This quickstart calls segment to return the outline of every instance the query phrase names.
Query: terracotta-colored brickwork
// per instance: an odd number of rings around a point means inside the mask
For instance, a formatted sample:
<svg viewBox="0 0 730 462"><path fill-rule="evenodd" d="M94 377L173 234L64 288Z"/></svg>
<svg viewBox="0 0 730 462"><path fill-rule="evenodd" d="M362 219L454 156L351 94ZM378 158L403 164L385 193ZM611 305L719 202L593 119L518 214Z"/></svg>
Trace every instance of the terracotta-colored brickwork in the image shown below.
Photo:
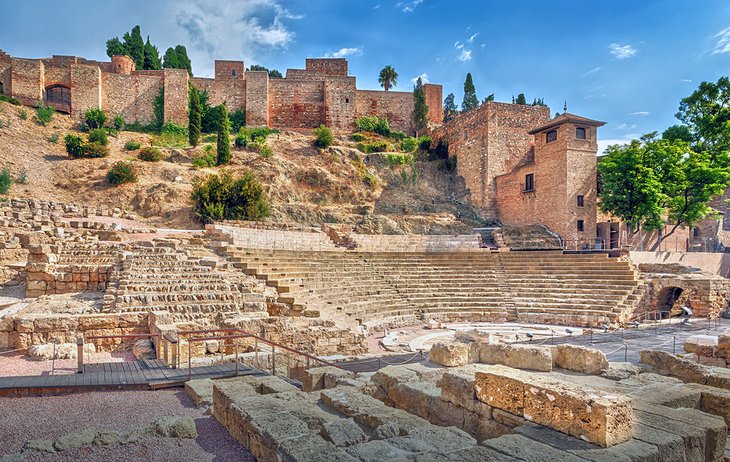
<svg viewBox="0 0 730 462"><path fill-rule="evenodd" d="M372 115L380 117L384 117L389 120L391 129L405 132L410 135L415 130L412 123L413 101L413 96L412 92L408 92L357 90L355 118L357 118L368 115Z"/></svg>
<svg viewBox="0 0 730 462"><path fill-rule="evenodd" d="M335 130L348 132L354 130L355 111L357 94L355 77L346 77L344 78L329 78L324 81L324 97L325 111L323 123Z"/></svg>
<svg viewBox="0 0 730 462"><path fill-rule="evenodd" d="M114 55L112 58L112 68L114 73L121 74L130 75L136 68L134 61L129 56L123 55Z"/></svg>
<svg viewBox="0 0 730 462"><path fill-rule="evenodd" d="M188 79L189 75L187 71L182 69L164 69L164 122L173 122L179 125L188 126Z"/></svg>
<svg viewBox="0 0 730 462"><path fill-rule="evenodd" d="M244 61L215 60L215 80L243 80L245 77L245 72Z"/></svg>
<svg viewBox="0 0 730 462"><path fill-rule="evenodd" d="M0 88L0 94L4 94L8 95L12 93L12 60L10 56L6 53L0 49L0 86L3 88Z"/></svg>
<svg viewBox="0 0 730 462"><path fill-rule="evenodd" d="M222 80L206 78L193 78L189 80L201 91L206 91L208 95L208 101L211 106L215 106L225 102L229 111L242 110L246 110L246 81L244 78L238 79L228 79Z"/></svg>
<svg viewBox="0 0 730 462"><path fill-rule="evenodd" d="M269 126L269 77L267 72L263 71L250 71L246 73L246 121L248 126L258 127Z"/></svg>
<svg viewBox="0 0 730 462"><path fill-rule="evenodd" d="M36 105L42 98L44 75L44 64L39 60L12 58L11 84L12 90L12 96L16 98L26 105Z"/></svg>
<svg viewBox="0 0 730 462"><path fill-rule="evenodd" d="M443 104L442 106L443 97L442 86L428 83L423 85L426 99L426 103L429 109L428 114L428 120L430 124L439 125L443 123Z"/></svg>
<svg viewBox="0 0 730 462"><path fill-rule="evenodd" d="M305 67L307 71L315 72L315 73L328 76L333 76L346 77L348 74L348 64L346 59L342 58L307 58Z"/></svg>
<svg viewBox="0 0 730 462"><path fill-rule="evenodd" d="M285 79L269 79L269 121L271 126L277 128L289 127L294 128L315 128L324 122L324 98L322 82L314 81L289 81Z"/></svg>
<svg viewBox="0 0 730 462"><path fill-rule="evenodd" d="M112 116L121 115L127 122L138 122L144 124L151 123L154 117L153 102L162 87L162 81L159 77L134 74L130 75L103 73L103 80L104 93L105 97L103 109Z"/></svg>
<svg viewBox="0 0 730 462"><path fill-rule="evenodd" d="M98 66L85 64L71 64L71 109L74 116L78 117L85 111L90 108L102 108L102 97L101 70Z"/></svg>

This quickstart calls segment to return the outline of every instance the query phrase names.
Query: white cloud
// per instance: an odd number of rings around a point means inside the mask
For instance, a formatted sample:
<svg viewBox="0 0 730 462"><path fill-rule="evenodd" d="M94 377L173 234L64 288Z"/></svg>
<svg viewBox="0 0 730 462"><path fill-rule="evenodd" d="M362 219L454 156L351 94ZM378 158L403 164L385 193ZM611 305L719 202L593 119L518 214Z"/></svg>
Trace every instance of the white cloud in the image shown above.
<svg viewBox="0 0 730 462"><path fill-rule="evenodd" d="M715 46L712 51L712 54L724 53L730 53L730 27L727 27L718 33L713 37L717 39Z"/></svg>
<svg viewBox="0 0 730 462"><path fill-rule="evenodd" d="M378 4L376 5L371 9L375 10L380 8L381 6L382 5Z"/></svg>
<svg viewBox="0 0 730 462"><path fill-rule="evenodd" d="M332 52L325 53L325 58L343 58L349 56L361 56L363 53L362 48L356 47L351 48L342 48L336 51Z"/></svg>
<svg viewBox="0 0 730 462"><path fill-rule="evenodd" d="M454 45L455 48L458 49L463 49L464 47L464 43L463 45L460 41L456 41Z"/></svg>
<svg viewBox="0 0 730 462"><path fill-rule="evenodd" d="M411 81L414 85L415 85L419 77L420 79L421 77L422 83L429 83L429 81L428 74L424 72L424 73L412 78Z"/></svg>
<svg viewBox="0 0 730 462"><path fill-rule="evenodd" d="M686 83L690 83L693 81L690 79L683 79L681 80L679 81L681 82Z"/></svg>
<svg viewBox="0 0 730 462"><path fill-rule="evenodd" d="M396 6L400 7L403 13L409 13L414 11L418 5L419 5L425 0L413 0L409 2L399 2Z"/></svg>
<svg viewBox="0 0 730 462"><path fill-rule="evenodd" d="M634 56L639 52L635 48L630 45L622 45L615 43L609 44L610 53L614 55L618 59L626 59Z"/></svg>
<svg viewBox="0 0 730 462"><path fill-rule="evenodd" d="M616 127L617 130L632 130L636 128L637 126L637 124L633 124L621 123L620 125L619 123Z"/></svg>
<svg viewBox="0 0 730 462"><path fill-rule="evenodd" d="M463 62L468 61L472 59L472 52L473 51L464 49L457 58L458 60Z"/></svg>
<svg viewBox="0 0 730 462"><path fill-rule="evenodd" d="M472 43L473 43L475 38L479 35L479 32L476 33L472 35L467 39L467 43L471 44Z"/></svg>
<svg viewBox="0 0 730 462"><path fill-rule="evenodd" d="M582 76L587 76L593 74L602 70L602 67L596 67L584 73L583 72Z"/></svg>
<svg viewBox="0 0 730 462"><path fill-rule="evenodd" d="M482 49L486 47L488 45L485 43L481 43L481 47Z"/></svg>
<svg viewBox="0 0 730 462"><path fill-rule="evenodd" d="M646 111L636 111L638 112L634 112L630 113L630 115L641 116L646 116L650 115L650 112Z"/></svg>
<svg viewBox="0 0 730 462"><path fill-rule="evenodd" d="M607 94L605 93L602 93L598 94L593 94L585 95L583 99L587 100L589 99L602 98L607 96Z"/></svg>
<svg viewBox="0 0 730 462"><path fill-rule="evenodd" d="M208 2L201 0L184 0L176 4L175 18L176 24L186 32L191 46L189 53L196 64L194 70L198 76L201 68L205 71L211 71L213 59L242 59L247 62L255 60L256 55L261 51L274 48L285 48L295 40L295 34L284 24L284 20L295 20L303 17L291 13L275 0L231 0L223 2Z"/></svg>

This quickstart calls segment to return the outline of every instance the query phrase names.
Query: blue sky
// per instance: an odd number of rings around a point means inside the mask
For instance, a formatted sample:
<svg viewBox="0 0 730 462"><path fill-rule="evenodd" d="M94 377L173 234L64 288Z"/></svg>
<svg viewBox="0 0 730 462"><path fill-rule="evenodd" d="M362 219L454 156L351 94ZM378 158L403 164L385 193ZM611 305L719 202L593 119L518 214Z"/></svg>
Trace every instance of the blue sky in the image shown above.
<svg viewBox="0 0 730 462"><path fill-rule="evenodd" d="M472 72L479 99L495 92L497 101L511 101L512 96L524 91L529 101L541 96L555 113L567 100L568 111L608 122L598 133L604 144L624 140L674 124L678 101L692 92L702 80L714 80L730 72L730 2L723 0L508 1L398 0L179 0L71 1L3 1L0 19L0 48L18 57L43 57L55 54L72 54L94 59L105 59L105 39L121 35L137 23L161 50L181 42L189 49L195 75L212 75L213 59L240 59L282 70L303 67L305 57L343 56L349 59L351 74L357 77L359 89L378 88L377 74L384 65L393 65L401 76L396 90L412 90L411 79L422 74L430 82L444 84L444 96L452 91L461 103L465 73Z"/></svg>

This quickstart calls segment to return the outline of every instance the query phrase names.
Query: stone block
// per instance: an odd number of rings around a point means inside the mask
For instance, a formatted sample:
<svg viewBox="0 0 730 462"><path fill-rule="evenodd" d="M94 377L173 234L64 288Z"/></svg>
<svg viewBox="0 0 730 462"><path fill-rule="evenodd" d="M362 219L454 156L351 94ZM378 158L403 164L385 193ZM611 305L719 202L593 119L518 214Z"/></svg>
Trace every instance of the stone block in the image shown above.
<svg viewBox="0 0 730 462"><path fill-rule="evenodd" d="M213 380L209 379L197 379L193 380L190 380L185 383L185 393L194 401L197 406L211 406L213 399Z"/></svg>
<svg viewBox="0 0 730 462"><path fill-rule="evenodd" d="M366 442L368 438L361 428L351 419L336 419L338 420L323 423L322 437L331 442L336 446L341 447L345 447Z"/></svg>
<svg viewBox="0 0 730 462"><path fill-rule="evenodd" d="M436 364L448 367L462 366L474 362L475 356L475 352L478 347L476 343L454 342L439 342L434 344L429 352L429 361Z"/></svg>
<svg viewBox="0 0 730 462"><path fill-rule="evenodd" d="M609 368L609 364L605 354L599 350L588 348L581 346L566 344L561 344L552 349L553 360L554 366L563 369L570 370L587 374L596 375Z"/></svg>
<svg viewBox="0 0 730 462"><path fill-rule="evenodd" d="M503 365L519 369L523 369L547 372L552 371L553 361L552 354L549 347L517 344L493 344L483 343L479 345L479 362L486 364L496 364Z"/></svg>
<svg viewBox="0 0 730 462"><path fill-rule="evenodd" d="M642 350L640 353L640 362L654 368L657 372L677 377L687 382L702 383L706 383L706 371L704 367L695 363L678 357L666 352L655 350Z"/></svg>
<svg viewBox="0 0 730 462"><path fill-rule="evenodd" d="M348 371L343 370L333 366L322 366L324 367L311 368L304 371L302 382L302 389L307 392L315 391L330 388L334 388L337 384L337 380L341 378L352 378L353 374Z"/></svg>
<svg viewBox="0 0 730 462"><path fill-rule="evenodd" d="M503 410L517 416L523 416L524 410L525 387L526 375L521 375L520 371L501 366L497 366L489 372L477 372L475 376L475 393L478 400L494 408Z"/></svg>

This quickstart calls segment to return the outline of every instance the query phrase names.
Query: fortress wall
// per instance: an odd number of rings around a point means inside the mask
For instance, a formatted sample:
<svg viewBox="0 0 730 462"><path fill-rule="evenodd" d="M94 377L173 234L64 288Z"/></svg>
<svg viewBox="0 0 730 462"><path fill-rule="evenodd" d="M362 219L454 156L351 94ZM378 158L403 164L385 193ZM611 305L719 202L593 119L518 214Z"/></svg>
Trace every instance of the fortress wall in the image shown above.
<svg viewBox="0 0 730 462"><path fill-rule="evenodd" d="M267 71L250 71L246 73L246 91L245 95L246 121L247 126L258 127L269 126L269 79Z"/></svg>
<svg viewBox="0 0 730 462"><path fill-rule="evenodd" d="M164 122L172 122L184 126L188 126L188 81L189 75L187 71L182 69L164 69Z"/></svg>
<svg viewBox="0 0 730 462"><path fill-rule="evenodd" d="M2 91L0 91L0 94L8 95L12 94L12 60L8 54L0 50L0 83L2 87Z"/></svg>
<svg viewBox="0 0 730 462"><path fill-rule="evenodd" d="M103 73L104 89L104 109L112 118L117 115L122 115L127 122L138 122L144 124L152 122L154 115L153 102L162 87L163 80L159 77L133 74L131 75Z"/></svg>
<svg viewBox="0 0 730 462"><path fill-rule="evenodd" d="M11 75L13 96L19 100L24 104L33 106L43 99L44 64L39 60L12 58L12 68Z"/></svg>
<svg viewBox="0 0 730 462"><path fill-rule="evenodd" d="M354 77L346 77L342 78L327 78L324 83L325 124L334 130L350 132L354 129L356 98L357 91Z"/></svg>
<svg viewBox="0 0 730 462"><path fill-rule="evenodd" d="M71 82L71 74L70 67L65 67L53 66L45 65L44 74L44 83L43 81L44 88L57 84L71 87L70 86Z"/></svg>
<svg viewBox="0 0 730 462"><path fill-rule="evenodd" d="M424 91L427 105L429 109L428 114L428 122L434 124L442 124L444 115L443 112L443 95L442 86L433 84L426 83L424 86Z"/></svg>
<svg viewBox="0 0 730 462"><path fill-rule="evenodd" d="M346 58L307 58L305 66L306 70L309 71L314 72L323 76L332 76L347 77L348 73L348 64Z"/></svg>
<svg viewBox="0 0 730 462"><path fill-rule="evenodd" d="M324 83L320 81L289 81L285 79L269 79L269 102L270 112L269 117L270 125L275 128L315 128L325 122Z"/></svg>
<svg viewBox="0 0 730 462"><path fill-rule="evenodd" d="M101 70L98 66L82 64L71 64L71 103L72 115L78 118L85 111L90 108L102 108L102 97Z"/></svg>
<svg viewBox="0 0 730 462"><path fill-rule="evenodd" d="M356 102L355 119L359 118L363 116L370 115L388 119L392 130L396 130L405 132L410 135L414 133L414 129L412 121L413 104L413 96L412 92L405 92L361 90L357 90L356 95Z"/></svg>

